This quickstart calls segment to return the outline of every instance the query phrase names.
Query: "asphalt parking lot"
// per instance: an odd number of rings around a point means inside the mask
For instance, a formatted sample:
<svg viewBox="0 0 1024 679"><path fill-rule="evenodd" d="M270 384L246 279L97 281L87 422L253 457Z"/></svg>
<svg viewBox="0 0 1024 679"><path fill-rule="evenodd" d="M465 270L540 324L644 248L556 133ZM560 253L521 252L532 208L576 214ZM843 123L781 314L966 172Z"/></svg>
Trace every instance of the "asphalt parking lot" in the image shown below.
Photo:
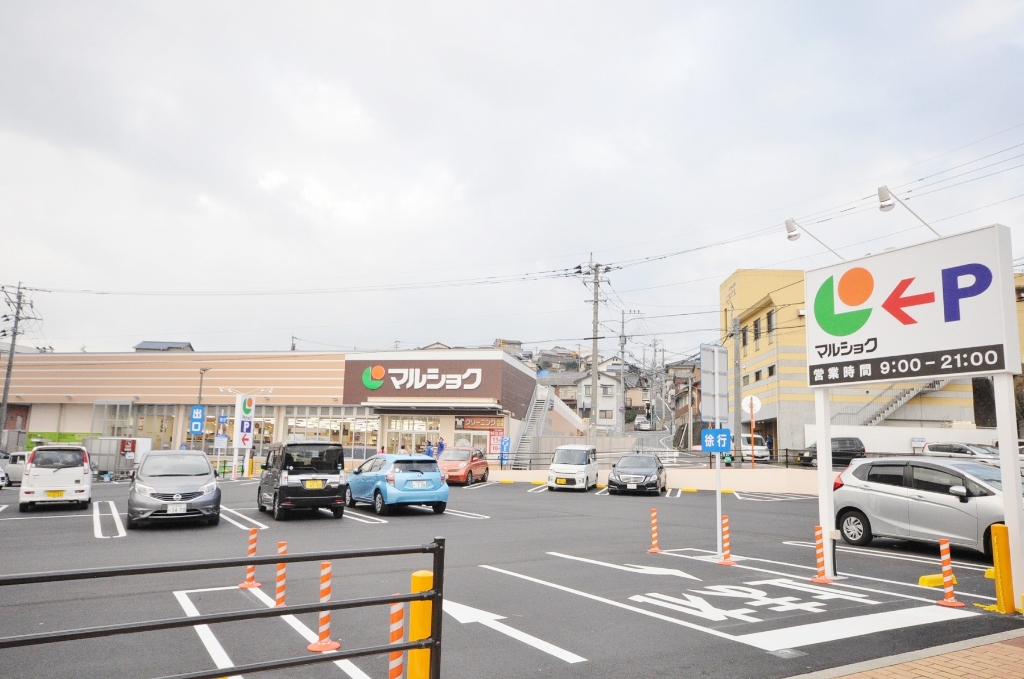
<svg viewBox="0 0 1024 679"><path fill-rule="evenodd" d="M448 539L445 600L456 604L444 615L443 668L445 677L606 677L639 676L784 677L1021 627L1021 616L1001 616L976 606L994 604L993 583L984 578L984 556L954 549L957 595L968 607L956 610L935 606L942 591L917 586L918 576L939 572L937 548L882 540L864 549L840 544L836 560L843 579L828 587L813 586L815 498L769 493L740 493L722 498L731 522L734 568L715 564L714 494L673 491L659 497L608 496L605 492L547 491L543 486L492 483L453 488L447 514L409 508L379 519L365 506L347 510L340 522L324 511L277 522L255 510L255 481L223 482L223 512L220 526L180 525L124 530L127 485L97 484L91 510L52 509L18 514L16 488L0 490L0 568L3 574L245 555L248 527L259 527L259 554L272 554L278 541L287 541L289 552L418 544L440 535ZM301 655L317 623L313 615L214 625L205 637L191 628L3 651L3 676L80 677L156 677L220 666ZM273 596L273 572L268 565L256 573L263 590L239 590L243 569L8 587L0 591L0 632L3 636L267 606ZM429 555L341 561L333 565L335 599L408 591L410 573L430 566ZM375 608L334 614L332 632L346 648L387 642L388 612ZM377 657L258 676L301 677L386 677L387 658ZM289 566L288 603L309 603L317 600L318 570L313 563ZM661 554L650 554L650 508L658 508Z"/></svg>

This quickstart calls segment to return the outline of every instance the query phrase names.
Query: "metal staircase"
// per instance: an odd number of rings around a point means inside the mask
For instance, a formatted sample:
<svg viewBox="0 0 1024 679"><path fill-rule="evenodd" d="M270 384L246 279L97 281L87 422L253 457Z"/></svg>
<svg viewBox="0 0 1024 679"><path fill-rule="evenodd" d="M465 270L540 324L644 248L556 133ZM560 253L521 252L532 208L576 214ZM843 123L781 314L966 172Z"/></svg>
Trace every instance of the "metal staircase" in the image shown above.
<svg viewBox="0 0 1024 679"><path fill-rule="evenodd" d="M511 460L511 469L531 469L534 437L543 435L548 413L552 406L553 388L537 385L535 389L528 408L526 420L520 430L518 438L515 443Z"/></svg>
<svg viewBox="0 0 1024 679"><path fill-rule="evenodd" d="M951 378L934 380L927 382L901 383L894 383L890 385L861 408L849 407L833 416L832 420L834 424L847 425L876 426L882 423L912 399L921 393L939 391L951 382Z"/></svg>

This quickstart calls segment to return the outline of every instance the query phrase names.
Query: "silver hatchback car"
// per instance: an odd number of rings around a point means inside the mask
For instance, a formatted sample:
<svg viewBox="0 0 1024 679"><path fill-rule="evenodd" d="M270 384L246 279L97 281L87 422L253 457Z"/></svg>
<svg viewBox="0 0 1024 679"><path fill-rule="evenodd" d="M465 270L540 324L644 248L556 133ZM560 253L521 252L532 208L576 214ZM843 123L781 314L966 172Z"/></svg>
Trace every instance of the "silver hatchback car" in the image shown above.
<svg viewBox="0 0 1024 679"><path fill-rule="evenodd" d="M217 484L216 475L204 453L200 451L153 451L146 454L135 474L129 492L128 502L127 527L133 529L142 524L181 519L203 519L208 525L218 525L220 516L221 491Z"/></svg>
<svg viewBox="0 0 1024 679"><path fill-rule="evenodd" d="M915 457L856 459L836 479L834 490L837 524L845 541L854 545L866 545L876 536L937 543L942 537L954 544L991 554L990 526L1004 521L999 467L979 461Z"/></svg>

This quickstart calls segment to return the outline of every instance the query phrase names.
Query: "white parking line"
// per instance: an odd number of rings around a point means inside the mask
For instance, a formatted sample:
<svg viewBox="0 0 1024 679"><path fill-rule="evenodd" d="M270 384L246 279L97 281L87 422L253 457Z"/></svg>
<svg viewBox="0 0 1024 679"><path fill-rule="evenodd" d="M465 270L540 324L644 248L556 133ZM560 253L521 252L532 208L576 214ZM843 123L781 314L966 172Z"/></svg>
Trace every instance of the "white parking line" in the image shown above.
<svg viewBox="0 0 1024 679"><path fill-rule="evenodd" d="M526 492L531 493L537 493L547 491L548 487L545 485L539 485L527 490Z"/></svg>
<svg viewBox="0 0 1024 679"><path fill-rule="evenodd" d="M486 481L488 482L479 483L469 486L463 487L463 490L479 490L479 489L498 484L498 481Z"/></svg>
<svg viewBox="0 0 1024 679"><path fill-rule="evenodd" d="M370 516L359 513L355 513L350 509L343 514L343 519L349 519L368 524L385 524L389 521L375 516Z"/></svg>
<svg viewBox="0 0 1024 679"><path fill-rule="evenodd" d="M608 495L609 491L608 487L606 487L593 494L596 496L604 495Z"/></svg>
<svg viewBox="0 0 1024 679"><path fill-rule="evenodd" d="M854 547L838 546L837 551L878 557L941 566L941 560L917 555L901 555L885 553L880 551ZM985 572L988 568L972 564L968 564L954 560L952 564L957 568L981 572ZM799 541L784 541L783 545L801 547L816 549L816 544Z"/></svg>
<svg viewBox="0 0 1024 679"><path fill-rule="evenodd" d="M748 492L742 492L736 491L733 493L735 498L741 500L764 502L777 502L788 501L811 500L817 500L817 496L802 495L798 494L784 493Z"/></svg>
<svg viewBox="0 0 1024 679"><path fill-rule="evenodd" d="M117 538L126 536L126 532L122 523L115 504L111 501L93 501L93 518L94 536L101 539L114 537ZM110 509L118 534L115 536L105 536L102 531L100 505L104 502L110 505Z"/></svg>
<svg viewBox="0 0 1024 679"><path fill-rule="evenodd" d="M233 668L234 664L211 630L209 626L205 625L195 625L194 628L208 653L218 669ZM231 589L238 589L235 587L213 588L202 590L174 591L174 595L184 611L187 617L198 617L200 613L188 596L188 592L213 591ZM233 675L228 679L242 679L241 675Z"/></svg>
<svg viewBox="0 0 1024 679"><path fill-rule="evenodd" d="M489 516L475 513L458 510L451 509L447 509L445 513L451 514L465 518L474 519L489 519Z"/></svg>
<svg viewBox="0 0 1024 679"><path fill-rule="evenodd" d="M1 512L9 506L7 505L0 505L0 512Z"/></svg>
<svg viewBox="0 0 1024 679"><path fill-rule="evenodd" d="M259 481L250 481L248 482L244 482L237 484L241 487L246 486L256 485L260 483Z"/></svg>
<svg viewBox="0 0 1024 679"><path fill-rule="evenodd" d="M269 528L268 526L257 521L235 510L222 505L222 517L231 523L243 529L248 530L249 526L243 525L233 520L229 517L223 515L223 511L229 512L253 524L261 530L265 530Z"/></svg>

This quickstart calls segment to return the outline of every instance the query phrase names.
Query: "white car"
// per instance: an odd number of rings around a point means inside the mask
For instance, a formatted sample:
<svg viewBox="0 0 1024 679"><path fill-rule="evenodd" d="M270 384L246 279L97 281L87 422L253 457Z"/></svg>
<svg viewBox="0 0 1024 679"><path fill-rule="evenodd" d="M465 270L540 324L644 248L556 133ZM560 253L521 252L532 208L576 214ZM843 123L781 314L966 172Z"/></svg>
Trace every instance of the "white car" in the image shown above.
<svg viewBox="0 0 1024 679"><path fill-rule="evenodd" d="M11 453L4 469L7 475L9 484L21 484L24 472L26 459L31 453L30 452L19 452Z"/></svg>
<svg viewBox="0 0 1024 679"><path fill-rule="evenodd" d="M652 424L647 418L642 416L638 416L634 421L634 431L652 431Z"/></svg>
<svg viewBox="0 0 1024 679"><path fill-rule="evenodd" d="M91 504L92 476L88 452L84 447L72 445L39 445L28 455L19 493L19 511L26 512L37 505L52 503L72 503L79 508L86 508Z"/></svg>
<svg viewBox="0 0 1024 679"><path fill-rule="evenodd" d="M597 484L598 478L598 468L596 447L586 445L566 445L557 447L548 474L547 485L549 489L573 488L585 491Z"/></svg>
<svg viewBox="0 0 1024 679"><path fill-rule="evenodd" d="M762 436L755 434L753 444L753 456L756 461L761 461L768 462L770 455L767 446ZM738 459L748 461L751 459L751 437L749 433L745 433L741 435L741 441Z"/></svg>
<svg viewBox="0 0 1024 679"><path fill-rule="evenodd" d="M3 468L0 468L0 489L10 485L10 481Z"/></svg>

